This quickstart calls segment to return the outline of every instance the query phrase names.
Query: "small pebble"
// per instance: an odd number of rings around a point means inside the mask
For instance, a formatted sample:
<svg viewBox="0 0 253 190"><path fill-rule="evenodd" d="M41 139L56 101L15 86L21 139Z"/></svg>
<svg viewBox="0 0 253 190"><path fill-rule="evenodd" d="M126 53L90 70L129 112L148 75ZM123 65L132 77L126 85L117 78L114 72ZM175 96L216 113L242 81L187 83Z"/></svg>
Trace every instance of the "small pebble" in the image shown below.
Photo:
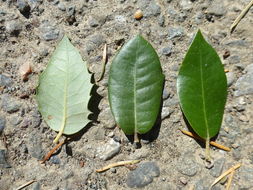
<svg viewBox="0 0 253 190"><path fill-rule="evenodd" d="M146 162L139 164L137 168L134 170L129 172L127 176L127 186L131 188L137 187L138 188L143 187L151 183L152 183L154 177L158 177L160 174L160 170L156 162Z"/></svg>
<svg viewBox="0 0 253 190"><path fill-rule="evenodd" d="M11 168L11 166L7 163L5 155L6 155L6 150L2 149L0 149L0 168Z"/></svg>
<svg viewBox="0 0 253 190"><path fill-rule="evenodd" d="M1 133L4 129L5 127L6 121L4 117L0 116L0 135Z"/></svg>
<svg viewBox="0 0 253 190"><path fill-rule="evenodd" d="M20 33L22 29L22 26L20 22L16 20L11 20L13 21L8 21L6 24L6 30L9 34L10 32L10 35L14 36L18 36Z"/></svg>
<svg viewBox="0 0 253 190"><path fill-rule="evenodd" d="M111 140L102 146L97 148L98 157L103 160L108 160L110 159L120 152L121 146L121 144L120 143L115 141L112 138Z"/></svg>
<svg viewBox="0 0 253 190"><path fill-rule="evenodd" d="M137 10L134 14L134 18L137 20L141 20L143 18L143 14L141 10Z"/></svg>
<svg viewBox="0 0 253 190"><path fill-rule="evenodd" d="M22 64L19 69L19 74L20 74L23 81L26 81L28 79L28 75L32 73L32 68L29 62L26 62Z"/></svg>

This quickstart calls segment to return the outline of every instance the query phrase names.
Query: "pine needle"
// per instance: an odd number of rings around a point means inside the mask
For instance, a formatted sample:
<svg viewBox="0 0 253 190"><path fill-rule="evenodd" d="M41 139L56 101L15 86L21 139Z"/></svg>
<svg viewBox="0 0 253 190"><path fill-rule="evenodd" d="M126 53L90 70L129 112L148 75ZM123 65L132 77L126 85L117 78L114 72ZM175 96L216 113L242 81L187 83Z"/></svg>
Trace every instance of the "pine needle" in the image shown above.
<svg viewBox="0 0 253 190"><path fill-rule="evenodd" d="M111 168L121 166L135 164L140 162L140 160L132 160L128 161L122 161L110 164L100 169L96 170L96 172L101 173L99 172L103 172Z"/></svg>
<svg viewBox="0 0 253 190"><path fill-rule="evenodd" d="M179 130L184 134L187 135L195 139L199 140L203 142L205 142L207 141L203 139L195 134L192 133L188 131L183 130ZM225 146L219 144L213 141L208 142L213 146L226 151L230 151L231 149Z"/></svg>
<svg viewBox="0 0 253 190"><path fill-rule="evenodd" d="M233 170L230 175L226 186L226 190L229 190L231 185L232 181L235 171L236 170Z"/></svg>
<svg viewBox="0 0 253 190"><path fill-rule="evenodd" d="M209 189L209 190L216 184L221 180L232 172L239 168L241 166L240 162L239 164L237 164L234 166L233 166L222 174L217 178L215 180L211 185Z"/></svg>
<svg viewBox="0 0 253 190"><path fill-rule="evenodd" d="M20 190L26 187L35 182L36 182L36 180L32 180L22 185L15 190Z"/></svg>
<svg viewBox="0 0 253 190"><path fill-rule="evenodd" d="M240 21L247 13L253 4L253 0L242 10L242 11L233 23L230 28L230 33L232 33L233 32Z"/></svg>

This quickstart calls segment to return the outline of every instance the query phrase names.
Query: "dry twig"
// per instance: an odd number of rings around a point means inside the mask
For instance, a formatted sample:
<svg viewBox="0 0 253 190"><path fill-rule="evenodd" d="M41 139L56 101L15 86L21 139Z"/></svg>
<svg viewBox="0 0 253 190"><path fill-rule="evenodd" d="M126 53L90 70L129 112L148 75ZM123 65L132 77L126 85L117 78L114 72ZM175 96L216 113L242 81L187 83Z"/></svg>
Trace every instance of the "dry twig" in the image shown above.
<svg viewBox="0 0 253 190"><path fill-rule="evenodd" d="M64 141L63 141L58 144L49 152L48 153L43 159L41 162L42 164L46 162L48 159L49 161L49 159L55 151L63 145L66 141L65 139Z"/></svg>
<svg viewBox="0 0 253 190"><path fill-rule="evenodd" d="M132 160L128 161L122 161L110 164L100 169L96 170L96 172L101 173L99 172L103 172L111 168L121 166L135 164L140 162L140 160Z"/></svg>
<svg viewBox="0 0 253 190"><path fill-rule="evenodd" d="M230 28L230 33L232 33L233 32L240 21L246 14L249 10L253 4L253 0L242 10L242 11L233 23Z"/></svg>
<svg viewBox="0 0 253 190"><path fill-rule="evenodd" d="M209 190L216 184L226 176L228 175L237 169L241 166L240 162L239 164L237 164L234 166L233 166L222 174L217 178L215 180L211 185L209 189ZM232 182L232 179L231 180Z"/></svg>
<svg viewBox="0 0 253 190"><path fill-rule="evenodd" d="M22 185L15 190L20 190L26 187L35 182L36 182L36 180L32 180Z"/></svg>
<svg viewBox="0 0 253 190"><path fill-rule="evenodd" d="M205 142L205 140L195 134L192 133L184 130L180 130L183 134L187 135L203 142ZM231 149L225 146L219 144L213 141L210 141L210 145L214 146L218 148L226 151L230 151Z"/></svg>

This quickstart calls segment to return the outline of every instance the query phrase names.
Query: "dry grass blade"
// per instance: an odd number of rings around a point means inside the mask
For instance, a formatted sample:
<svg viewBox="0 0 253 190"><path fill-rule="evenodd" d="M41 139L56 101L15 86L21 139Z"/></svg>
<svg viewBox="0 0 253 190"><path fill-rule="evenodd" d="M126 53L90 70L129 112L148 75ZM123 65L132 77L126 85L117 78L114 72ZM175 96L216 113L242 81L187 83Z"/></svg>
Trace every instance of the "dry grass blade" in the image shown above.
<svg viewBox="0 0 253 190"><path fill-rule="evenodd" d="M132 160L128 161L122 161L110 164L100 169L96 170L96 172L101 173L99 172L103 172L111 168L121 166L135 164L140 162L140 160Z"/></svg>
<svg viewBox="0 0 253 190"><path fill-rule="evenodd" d="M20 190L26 187L35 182L36 182L36 180L32 180L22 185L15 190Z"/></svg>
<svg viewBox="0 0 253 190"><path fill-rule="evenodd" d="M64 141L63 141L58 144L49 152L48 153L43 159L41 162L41 163L45 163L48 159L49 161L49 159L55 151L63 145L66 141L65 139Z"/></svg>
<svg viewBox="0 0 253 190"><path fill-rule="evenodd" d="M98 80L97 81L97 82L101 81L104 75L105 71L105 69L107 61L107 44L105 44L103 52L102 65L102 71L100 76Z"/></svg>
<svg viewBox="0 0 253 190"><path fill-rule="evenodd" d="M240 21L246 14L249 10L253 4L253 0L242 10L242 11L233 23L230 28L230 33L232 33L233 32Z"/></svg>
<svg viewBox="0 0 253 190"><path fill-rule="evenodd" d="M215 180L211 185L209 189L210 190L211 190L212 187L216 184L222 179L226 176L228 175L232 172L239 168L241 166L240 162L239 164L237 164L234 166L233 166L222 174L217 178Z"/></svg>
<svg viewBox="0 0 253 190"><path fill-rule="evenodd" d="M199 141L205 142L205 140L195 134L192 133L188 131L183 130L179 130L184 134L194 138L194 139L201 140ZM210 141L210 145L214 146L218 148L226 151L230 151L231 149L225 146L219 144L213 141Z"/></svg>
<svg viewBox="0 0 253 190"><path fill-rule="evenodd" d="M229 178L226 186L226 190L229 190L231 185L232 181L235 171L234 169L231 173L231 174Z"/></svg>

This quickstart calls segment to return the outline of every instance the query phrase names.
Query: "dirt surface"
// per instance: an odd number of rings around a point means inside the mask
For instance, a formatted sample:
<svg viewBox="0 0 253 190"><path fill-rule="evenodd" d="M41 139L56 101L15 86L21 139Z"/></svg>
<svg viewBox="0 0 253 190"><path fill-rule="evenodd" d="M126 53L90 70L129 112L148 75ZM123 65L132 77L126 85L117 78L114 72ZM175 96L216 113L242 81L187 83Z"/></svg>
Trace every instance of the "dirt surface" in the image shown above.
<svg viewBox="0 0 253 190"><path fill-rule="evenodd" d="M23 189L36 190L106 190L117 190L130 189L137 186L147 190L157 189L162 190L187 189L205 190L209 188L214 179L227 169L238 163L243 163L242 167L236 171L232 184L231 189L253 190L253 108L252 104L253 96L253 7L242 20L231 36L228 29L242 9L248 4L250 0L137 0L13 0L0 0L0 130L1 134L0 145L0 190L14 189L32 180L37 181ZM64 34L68 36L87 62L89 69L94 75L95 79L99 78L101 72L103 48L107 42L109 60L103 80L99 82L96 90L98 94L94 93L93 122L77 135L74 140L64 145L45 165L39 162L48 151L53 147L52 142L57 133L49 128L40 116L35 98L35 89L38 83L38 76L45 68L55 47ZM140 32L153 46L158 52L166 79L163 97L162 119L161 124L141 140L142 147L138 149L117 128L109 109L107 88L108 72L113 57L121 46L132 37ZM204 149L198 142L182 134L179 129L187 129L178 102L176 91L176 79L180 65L194 35L199 28L210 43L214 46L223 62L227 73L229 92L222 127L216 141L233 149L229 153L212 147L213 165L207 168L206 163L203 159ZM128 167L120 167L96 174L95 170L116 161L140 159L142 163L136 164L136 169L131 171ZM28 77L27 81L23 81L19 68L25 63L29 63L32 67L32 73ZM144 15L142 19L138 21L134 19L133 14L140 8ZM216 185L213 189L225 189L224 183Z"/></svg>

